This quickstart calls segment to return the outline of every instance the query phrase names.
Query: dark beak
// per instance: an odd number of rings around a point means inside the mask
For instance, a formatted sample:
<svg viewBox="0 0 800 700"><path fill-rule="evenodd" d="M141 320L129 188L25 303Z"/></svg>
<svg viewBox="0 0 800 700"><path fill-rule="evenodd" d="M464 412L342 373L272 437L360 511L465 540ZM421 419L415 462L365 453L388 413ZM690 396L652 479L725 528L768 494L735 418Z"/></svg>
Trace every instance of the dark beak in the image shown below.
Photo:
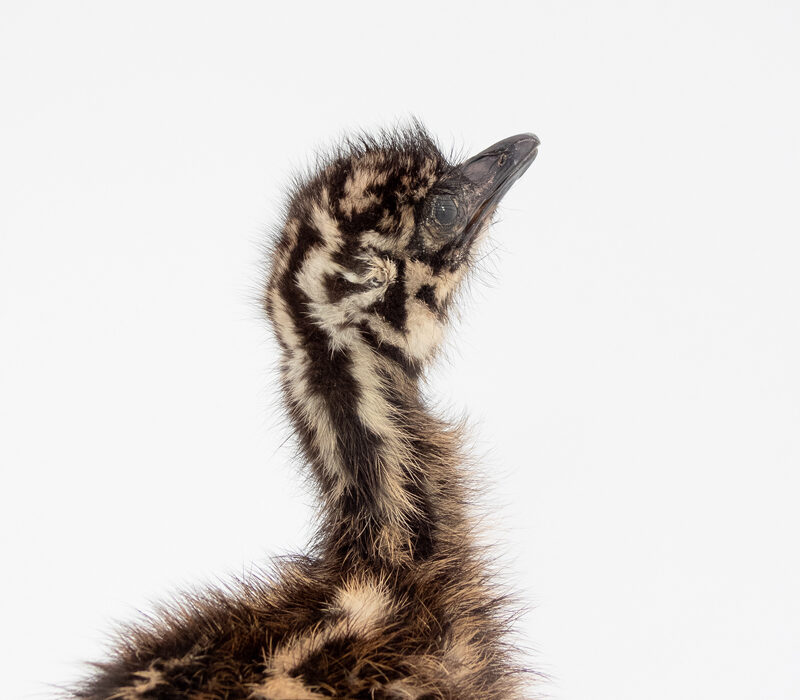
<svg viewBox="0 0 800 700"><path fill-rule="evenodd" d="M495 144L457 166L455 176L461 178L468 209L468 223L463 233L455 244L462 249L469 246L483 229L500 201L513 184L527 169L536 157L540 140L534 135L529 133L509 137Z"/></svg>

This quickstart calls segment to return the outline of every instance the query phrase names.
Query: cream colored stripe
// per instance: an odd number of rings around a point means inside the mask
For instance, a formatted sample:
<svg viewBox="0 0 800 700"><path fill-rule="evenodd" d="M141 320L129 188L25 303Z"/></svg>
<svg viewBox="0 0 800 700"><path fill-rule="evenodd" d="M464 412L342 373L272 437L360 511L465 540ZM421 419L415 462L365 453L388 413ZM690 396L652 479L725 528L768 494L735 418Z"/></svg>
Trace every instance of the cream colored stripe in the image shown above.
<svg viewBox="0 0 800 700"><path fill-rule="evenodd" d="M328 407L322 398L317 395L309 385L307 378L310 366L310 360L295 329L294 323L279 292L274 288L269 291L272 300L274 321L278 334L289 349L283 363L283 369L289 394L301 411L305 426L309 430L322 467L339 485L333 497L339 496L352 481L350 473L343 467L338 447L336 430L331 420Z"/></svg>

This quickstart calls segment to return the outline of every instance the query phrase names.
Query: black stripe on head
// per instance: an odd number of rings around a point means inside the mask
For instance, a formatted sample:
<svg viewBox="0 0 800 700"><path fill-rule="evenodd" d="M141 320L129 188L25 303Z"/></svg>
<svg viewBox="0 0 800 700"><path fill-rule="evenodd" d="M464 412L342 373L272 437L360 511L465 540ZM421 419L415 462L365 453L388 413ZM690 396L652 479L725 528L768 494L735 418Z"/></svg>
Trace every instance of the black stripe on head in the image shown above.
<svg viewBox="0 0 800 700"><path fill-rule="evenodd" d="M444 268L452 269L452 261L451 257L452 251L452 247L448 244L447 244L432 254L429 259L429 264L435 274L439 274Z"/></svg>
<svg viewBox="0 0 800 700"><path fill-rule="evenodd" d="M438 302L437 302L436 297L435 286L428 284L423 284L419 289L416 295L416 298L422 301L429 309L435 313L439 312Z"/></svg>
<svg viewBox="0 0 800 700"><path fill-rule="evenodd" d="M330 303L336 303L345 297L349 295L363 290L363 286L359 284L351 282L339 274L333 274L325 275L324 281L324 285Z"/></svg>
<svg viewBox="0 0 800 700"><path fill-rule="evenodd" d="M358 265L358 257L361 250L360 242L358 236L344 236L341 247L332 254L332 260L343 267L349 269L358 271L364 264Z"/></svg>
<svg viewBox="0 0 800 700"><path fill-rule="evenodd" d="M344 234L353 236L368 231L378 229L378 224L383 215L382 208L375 206L371 206L365 211L349 218L343 214L339 220L339 225L340 229Z"/></svg>
<svg viewBox="0 0 800 700"><path fill-rule="evenodd" d="M335 202L339 202L345 198L345 185L352 172L353 167L352 162L349 158L340 158L333 162L324 175L329 195L330 201Z"/></svg>
<svg viewBox="0 0 800 700"><path fill-rule="evenodd" d="M291 252L287 267L281 282L281 291L286 292L286 283L292 284L297 273L300 269L307 253L316 246L322 244L323 240L321 234L312 226L304 221L299 224L297 234L297 240ZM294 294L284 294L284 297L288 303Z"/></svg>
<svg viewBox="0 0 800 700"><path fill-rule="evenodd" d="M396 278L386 291L381 301L377 302L368 309L377 313L381 316L396 329L400 331L404 331L407 318L405 272L406 261L403 257L395 260L397 271Z"/></svg>

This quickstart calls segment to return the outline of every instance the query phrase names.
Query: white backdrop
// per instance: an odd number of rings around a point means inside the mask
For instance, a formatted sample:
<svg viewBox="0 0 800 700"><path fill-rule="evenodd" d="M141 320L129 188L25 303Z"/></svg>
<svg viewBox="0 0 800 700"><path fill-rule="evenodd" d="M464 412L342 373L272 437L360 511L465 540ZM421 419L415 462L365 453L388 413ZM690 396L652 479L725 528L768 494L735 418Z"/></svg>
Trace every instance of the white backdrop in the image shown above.
<svg viewBox="0 0 800 700"><path fill-rule="evenodd" d="M519 131L535 131L543 141L538 160L508 196L462 323L451 334L450 358L433 373L430 392L453 414L469 413L491 487L487 491L510 578L531 610L519 628L536 653L530 665L551 675L537 692L557 700L796 699L800 690L800 477L800 322L798 5L791 2L403 3L3 2L0 20L0 311L0 416L3 697L48 697L47 684L75 681L82 661L100 658L111 620L128 619L174 590L241 571L272 554L301 548L309 533L309 500L291 463L271 369L275 349L255 303L261 244L276 218L286 177L344 131L386 125L417 114L445 144L469 153Z"/></svg>

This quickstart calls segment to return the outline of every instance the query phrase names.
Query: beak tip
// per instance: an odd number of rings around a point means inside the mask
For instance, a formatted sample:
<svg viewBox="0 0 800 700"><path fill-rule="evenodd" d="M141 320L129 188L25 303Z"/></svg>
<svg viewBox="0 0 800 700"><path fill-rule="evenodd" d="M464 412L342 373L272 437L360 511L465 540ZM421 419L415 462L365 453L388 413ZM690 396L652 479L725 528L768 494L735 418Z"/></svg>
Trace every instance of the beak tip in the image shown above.
<svg viewBox="0 0 800 700"><path fill-rule="evenodd" d="M531 161L536 157L540 143L540 139L533 133L525 133L527 134L522 134L517 137L512 137L515 150L517 150L521 160L525 159L529 157Z"/></svg>
<svg viewBox="0 0 800 700"><path fill-rule="evenodd" d="M539 138L535 134L531 133L526 133L521 136L521 141L529 141L533 143L534 148L538 147L541 143Z"/></svg>

